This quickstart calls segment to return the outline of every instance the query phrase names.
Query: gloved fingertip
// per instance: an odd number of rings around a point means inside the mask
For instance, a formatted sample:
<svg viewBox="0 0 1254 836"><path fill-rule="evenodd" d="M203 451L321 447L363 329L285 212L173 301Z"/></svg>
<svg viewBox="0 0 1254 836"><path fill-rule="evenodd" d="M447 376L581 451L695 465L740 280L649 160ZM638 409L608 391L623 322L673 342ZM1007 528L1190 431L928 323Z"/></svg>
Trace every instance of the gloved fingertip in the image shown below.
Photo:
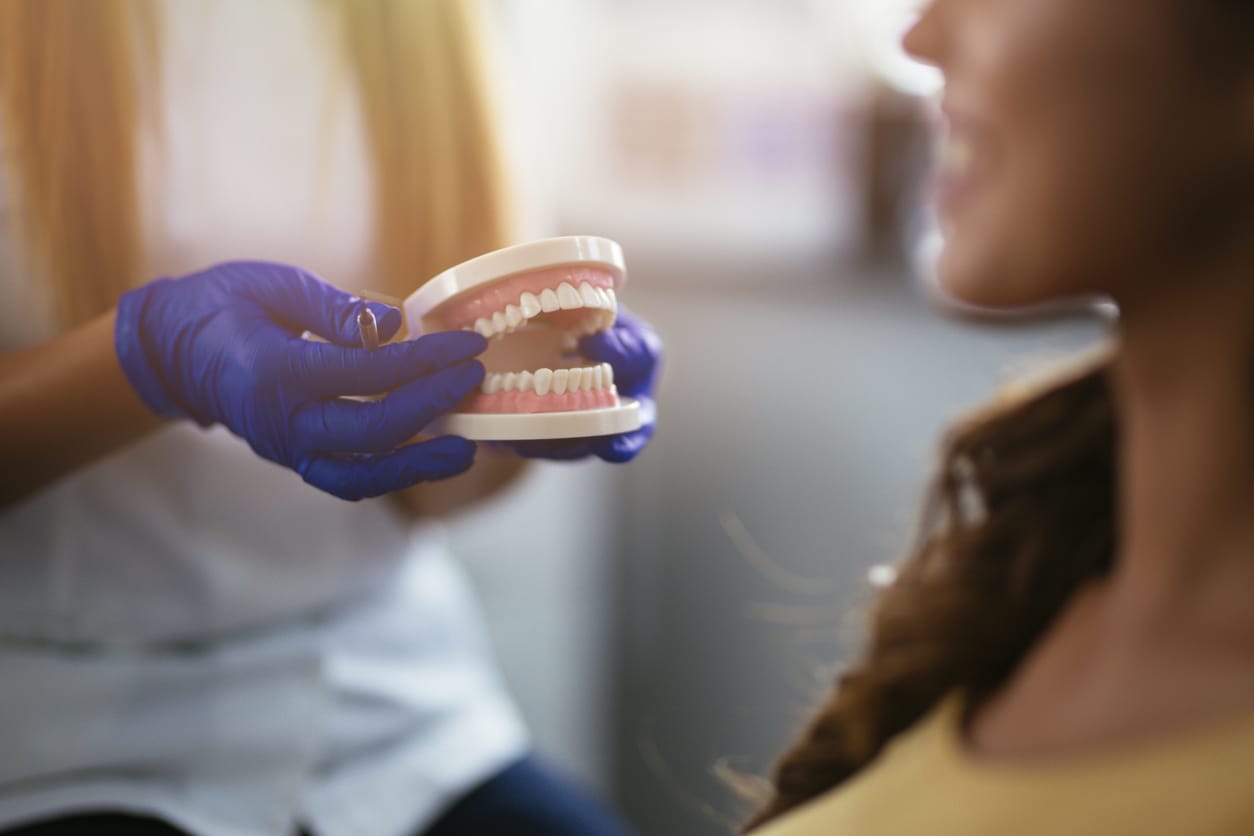
<svg viewBox="0 0 1254 836"><path fill-rule="evenodd" d="M447 435L434 438L420 444L423 453L436 457L449 460L472 459L479 448L475 442L460 436Z"/></svg>
<svg viewBox="0 0 1254 836"><path fill-rule="evenodd" d="M482 384L486 377L486 368L482 362L478 360L467 360L458 366L462 371L464 384L471 389L477 388Z"/></svg>
<svg viewBox="0 0 1254 836"><path fill-rule="evenodd" d="M377 324L378 335L381 342L385 342L393 338L400 329L403 323L403 317L399 309L383 303L375 302L367 302L367 305L375 315Z"/></svg>
<svg viewBox="0 0 1254 836"><path fill-rule="evenodd" d="M486 370L481 362L472 359L460 361L454 365L444 367L415 382L411 388L420 401L437 404L441 411L453 408L472 393L479 390L486 376Z"/></svg>
<svg viewBox="0 0 1254 836"><path fill-rule="evenodd" d="M473 456L468 458L448 461L438 472L432 473L432 477L441 479L452 478L467 472L473 467L474 463Z"/></svg>
<svg viewBox="0 0 1254 836"><path fill-rule="evenodd" d="M598 439L595 451L597 456L608 463L615 464L625 464L635 459L648 443L652 434L652 430L640 430L632 433Z"/></svg>
<svg viewBox="0 0 1254 836"><path fill-rule="evenodd" d="M594 360L599 359L593 354L602 351L607 332L599 332L581 337L577 343L579 352L590 359Z"/></svg>
<svg viewBox="0 0 1254 836"><path fill-rule="evenodd" d="M358 502L367 497L365 493L352 477L351 471L343 465L338 467L326 458L318 457L300 463L295 469L305 483L325 493L347 502Z"/></svg>
<svg viewBox="0 0 1254 836"><path fill-rule="evenodd" d="M639 451L630 447L627 447L618 442L603 446L597 454L600 459L610 464L626 464L632 461L636 456Z"/></svg>
<svg viewBox="0 0 1254 836"><path fill-rule="evenodd" d="M477 356L488 348L488 340L474 331L449 331L434 333L421 337L414 343L416 347L434 361L442 365L447 365Z"/></svg>
<svg viewBox="0 0 1254 836"><path fill-rule="evenodd" d="M415 463L414 474L414 482L451 478L467 471L473 466L478 446L474 442L459 436L441 436L416 445L412 449Z"/></svg>
<svg viewBox="0 0 1254 836"><path fill-rule="evenodd" d="M623 344L622 335L617 328L612 329L585 337L586 343L581 342L580 347L583 354L590 359L597 362L609 362L617 365L627 358L628 350Z"/></svg>

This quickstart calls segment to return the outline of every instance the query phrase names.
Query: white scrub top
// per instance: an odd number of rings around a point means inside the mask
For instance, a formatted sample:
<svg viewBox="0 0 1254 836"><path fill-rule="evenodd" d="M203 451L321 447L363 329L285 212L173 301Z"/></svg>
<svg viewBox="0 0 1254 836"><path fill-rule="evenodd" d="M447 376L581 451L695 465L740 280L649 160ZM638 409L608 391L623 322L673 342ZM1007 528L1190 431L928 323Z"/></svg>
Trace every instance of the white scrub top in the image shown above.
<svg viewBox="0 0 1254 836"><path fill-rule="evenodd" d="M416 527L387 501L344 503L304 485L297 475L258 458L229 432L179 422L0 511L0 829L46 816L101 809L154 814L204 836L289 836L299 824L322 836L410 836L458 797L523 754L528 744L521 724L494 671L471 592L434 526ZM177 275L230 258L263 258L297 263L350 290L369 285L372 183L357 98L327 47L332 36L315 0L182 0L164 5L163 140L142 143L142 183L150 267L146 277ZM14 234L15 195L0 184L0 350L30 344L53 334L44 288L32 275Z"/></svg>

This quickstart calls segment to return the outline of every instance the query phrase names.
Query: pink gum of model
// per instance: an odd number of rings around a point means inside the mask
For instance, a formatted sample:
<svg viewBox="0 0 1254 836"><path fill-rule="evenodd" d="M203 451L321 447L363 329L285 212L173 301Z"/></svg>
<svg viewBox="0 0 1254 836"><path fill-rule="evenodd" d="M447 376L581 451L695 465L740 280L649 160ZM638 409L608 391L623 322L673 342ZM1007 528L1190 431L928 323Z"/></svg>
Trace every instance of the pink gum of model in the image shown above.
<svg viewBox="0 0 1254 836"><path fill-rule="evenodd" d="M462 412L501 414L563 412L619 406L619 400L614 388L595 391L566 392L560 395L551 393L542 396L532 392L504 392L492 394L474 394L461 405Z"/></svg>

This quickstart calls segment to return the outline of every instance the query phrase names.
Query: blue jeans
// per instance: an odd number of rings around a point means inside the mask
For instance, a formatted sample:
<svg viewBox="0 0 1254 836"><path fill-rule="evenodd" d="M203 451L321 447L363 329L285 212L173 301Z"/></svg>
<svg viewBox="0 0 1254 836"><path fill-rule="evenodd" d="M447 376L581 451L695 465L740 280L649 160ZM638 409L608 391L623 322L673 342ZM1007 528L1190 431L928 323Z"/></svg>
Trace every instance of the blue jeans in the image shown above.
<svg viewBox="0 0 1254 836"><path fill-rule="evenodd" d="M562 775L546 767L533 756L519 761L465 796L420 836L631 836L628 828L591 796Z"/></svg>
<svg viewBox="0 0 1254 836"><path fill-rule="evenodd" d="M468 793L418 836L632 836L628 828L596 800L568 779L545 766L535 756L527 756ZM2 832L0 836L102 836L107 833L122 836L187 836L182 831L155 819L102 812L43 821Z"/></svg>

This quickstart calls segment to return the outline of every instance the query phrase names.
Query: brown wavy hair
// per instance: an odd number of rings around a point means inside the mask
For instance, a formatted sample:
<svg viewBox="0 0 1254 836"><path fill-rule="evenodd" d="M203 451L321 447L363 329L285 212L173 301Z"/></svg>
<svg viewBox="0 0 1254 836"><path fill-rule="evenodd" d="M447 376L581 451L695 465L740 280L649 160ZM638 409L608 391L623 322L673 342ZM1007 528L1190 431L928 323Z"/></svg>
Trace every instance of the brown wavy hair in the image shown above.
<svg viewBox="0 0 1254 836"><path fill-rule="evenodd" d="M926 501L920 546L902 565L894 582L882 593L872 613L870 642L862 659L839 676L834 693L775 767L773 796L745 827L749 831L844 782L872 761L892 738L915 724L948 693L962 691L976 705L999 687L1073 594L1087 582L1104 576L1112 565L1116 542L1115 491L1116 428L1107 358L1048 384L1019 391L954 427L944 441L938 475Z"/></svg>

